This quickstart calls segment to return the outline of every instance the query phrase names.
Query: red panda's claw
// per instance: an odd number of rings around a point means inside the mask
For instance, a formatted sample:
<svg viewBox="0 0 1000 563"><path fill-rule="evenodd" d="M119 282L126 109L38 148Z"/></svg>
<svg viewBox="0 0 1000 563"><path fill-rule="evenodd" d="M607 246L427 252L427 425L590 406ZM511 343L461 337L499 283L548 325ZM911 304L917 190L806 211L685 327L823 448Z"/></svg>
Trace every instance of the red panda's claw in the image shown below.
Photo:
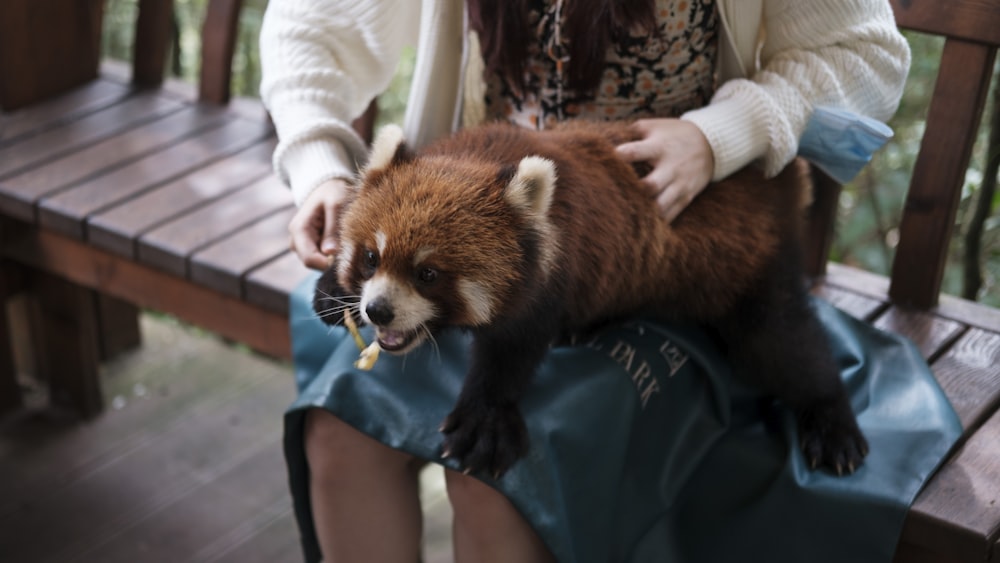
<svg viewBox="0 0 1000 563"><path fill-rule="evenodd" d="M866 440L855 419L849 404L835 403L831 405L821 405L805 412L805 416L799 416L799 431L804 443L804 453L810 461L811 470L823 466L838 476L854 474L862 464L869 447Z"/></svg>
<svg viewBox="0 0 1000 563"><path fill-rule="evenodd" d="M516 404L480 406L478 403L474 408L458 408L446 418L446 423L441 427L445 437L443 447L444 451L458 459L466 469L463 473L484 472L498 480L519 459L527 453L528 445L527 431Z"/></svg>

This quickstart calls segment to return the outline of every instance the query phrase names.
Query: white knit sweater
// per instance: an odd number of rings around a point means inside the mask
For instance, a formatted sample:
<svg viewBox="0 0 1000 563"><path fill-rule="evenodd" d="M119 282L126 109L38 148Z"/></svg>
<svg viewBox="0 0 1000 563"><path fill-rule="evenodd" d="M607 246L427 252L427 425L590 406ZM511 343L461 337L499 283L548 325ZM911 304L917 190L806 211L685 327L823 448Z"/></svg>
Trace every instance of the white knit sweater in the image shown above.
<svg viewBox="0 0 1000 563"><path fill-rule="evenodd" d="M277 128L279 143L274 156L275 169L291 187L298 204L319 184L331 178L353 177L366 155L366 147L349 125L390 82L404 45L417 45L417 61L403 126L409 141L417 145L452 131L460 122L463 76L467 55L463 0L270 0L261 30L262 98ZM887 0L718 0L723 29L718 71L720 86L709 105L681 116L703 130L714 152L716 180L760 158L767 173L775 174L796 155L799 138L814 107L821 105L836 106L881 120L889 119L898 105L910 60L908 44L898 32Z"/></svg>

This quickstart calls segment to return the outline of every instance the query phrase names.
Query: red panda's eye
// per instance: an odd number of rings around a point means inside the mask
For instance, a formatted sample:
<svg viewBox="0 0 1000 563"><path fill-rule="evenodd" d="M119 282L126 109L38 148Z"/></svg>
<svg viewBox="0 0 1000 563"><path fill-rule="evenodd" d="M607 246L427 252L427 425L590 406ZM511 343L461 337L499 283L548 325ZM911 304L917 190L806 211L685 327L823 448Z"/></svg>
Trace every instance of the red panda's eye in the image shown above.
<svg viewBox="0 0 1000 563"><path fill-rule="evenodd" d="M417 275L419 280L424 283L427 284L433 283L437 279L438 275L437 271L431 268L424 268L419 271Z"/></svg>
<svg viewBox="0 0 1000 563"><path fill-rule="evenodd" d="M379 257L375 252L367 249L364 253L364 262L367 267L374 269L378 266L379 262Z"/></svg>

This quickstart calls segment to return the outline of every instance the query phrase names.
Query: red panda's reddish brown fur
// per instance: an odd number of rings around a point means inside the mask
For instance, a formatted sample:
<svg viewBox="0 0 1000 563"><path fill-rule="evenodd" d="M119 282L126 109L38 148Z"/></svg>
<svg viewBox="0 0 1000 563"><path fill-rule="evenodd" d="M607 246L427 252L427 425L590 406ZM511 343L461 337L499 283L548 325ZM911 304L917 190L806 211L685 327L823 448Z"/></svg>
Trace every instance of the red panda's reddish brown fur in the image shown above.
<svg viewBox="0 0 1000 563"><path fill-rule="evenodd" d="M462 132L436 143L415 158L369 174L361 191L382 185L403 186L407 189L377 189L357 199L347 221L346 239L362 239L380 228L398 229L388 239L408 250L386 254L410 257L418 245L447 248L448 269L464 273L491 272L484 280L503 304L516 300L513 296L544 280L516 269L509 257L522 251L516 243L523 221L504 199L499 171L527 156L540 155L554 162L558 182L550 212L557 249L556 270L566 282L566 313L577 327L608 317L617 317L663 303L661 313L700 319L717 317L758 278L762 266L775 255L779 240L794 234L805 180L796 165L769 181L751 166L731 178L710 186L670 225L661 219L652 195L632 166L615 157L614 146L636 137L625 125L573 122L548 132L532 133L506 125L495 125Z"/></svg>
<svg viewBox="0 0 1000 563"><path fill-rule="evenodd" d="M527 436L516 404L552 342L617 318L641 314L706 323L718 332L739 370L796 410L807 456L840 471L858 466L868 450L830 356L826 338L809 304L796 264L800 217L808 186L805 167L797 163L770 180L752 166L708 187L670 224L661 217L652 192L640 179L642 171L616 157L614 146L637 137L626 124L574 122L550 131L534 132L499 124L463 131L415 153L404 144L398 127L382 132L342 220L337 263L317 282L316 309L323 316L328 302L349 303L354 316L375 326L378 345L391 352L407 352L438 328L457 325L474 333L470 370L455 408L444 423L445 453L459 457L471 468L501 473L526 452Z"/></svg>

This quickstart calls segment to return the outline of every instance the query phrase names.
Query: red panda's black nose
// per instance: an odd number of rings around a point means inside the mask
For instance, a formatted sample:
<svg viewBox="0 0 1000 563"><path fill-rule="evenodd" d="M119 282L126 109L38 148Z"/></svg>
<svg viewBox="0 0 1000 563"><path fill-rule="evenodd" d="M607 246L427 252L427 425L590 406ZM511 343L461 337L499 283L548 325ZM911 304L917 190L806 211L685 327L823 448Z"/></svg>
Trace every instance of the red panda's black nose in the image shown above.
<svg viewBox="0 0 1000 563"><path fill-rule="evenodd" d="M391 323L395 316L392 308L389 302L383 298L376 298L366 305L365 311L371 322L377 325L385 326Z"/></svg>

